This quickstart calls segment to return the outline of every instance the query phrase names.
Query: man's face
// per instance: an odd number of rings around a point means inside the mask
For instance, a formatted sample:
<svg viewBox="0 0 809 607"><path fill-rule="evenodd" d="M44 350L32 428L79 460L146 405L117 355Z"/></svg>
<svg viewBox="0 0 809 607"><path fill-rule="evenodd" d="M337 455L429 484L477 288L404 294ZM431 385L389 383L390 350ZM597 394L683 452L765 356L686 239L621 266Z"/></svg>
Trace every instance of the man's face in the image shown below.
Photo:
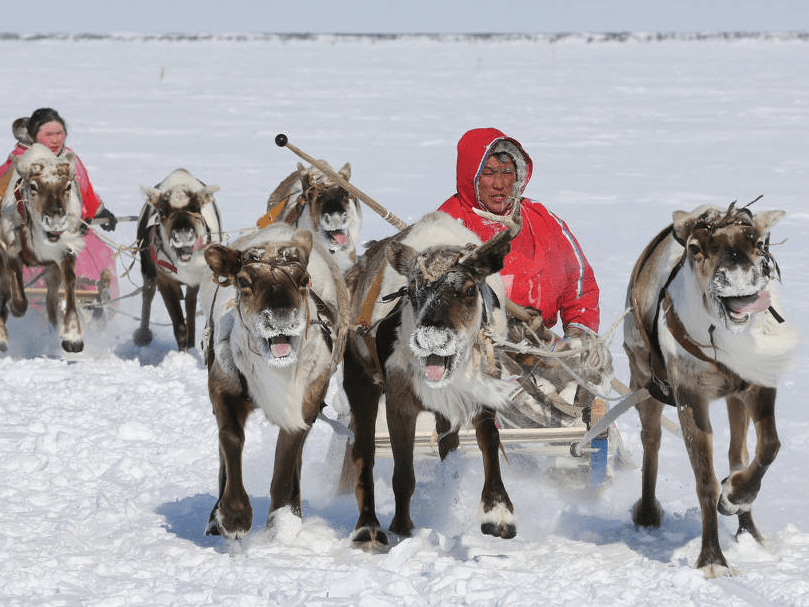
<svg viewBox="0 0 809 607"><path fill-rule="evenodd" d="M510 205L509 197L511 196L516 178L516 170L513 162L509 159L503 161L491 155L486 161L478 179L478 195L480 203L490 212L500 214L505 213Z"/></svg>

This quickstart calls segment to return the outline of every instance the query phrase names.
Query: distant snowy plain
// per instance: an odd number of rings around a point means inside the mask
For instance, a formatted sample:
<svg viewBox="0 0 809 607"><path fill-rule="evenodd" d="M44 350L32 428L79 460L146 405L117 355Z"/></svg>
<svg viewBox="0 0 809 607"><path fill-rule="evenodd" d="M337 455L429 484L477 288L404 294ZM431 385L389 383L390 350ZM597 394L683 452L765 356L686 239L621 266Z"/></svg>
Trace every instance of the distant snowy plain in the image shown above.
<svg viewBox="0 0 809 607"><path fill-rule="evenodd" d="M773 251L783 273L784 313L806 332L808 305L809 88L806 35L662 37L640 34L615 37L250 37L1 37L0 141L12 150L11 121L39 106L55 106L69 122L68 143L81 155L105 204L122 216L139 213L141 185L153 185L178 166L221 188L217 196L226 231L251 227L263 211L269 192L294 168L298 159L272 142L281 131L298 147L337 166L351 161L354 184L411 223L455 192L455 144L465 129L493 125L521 140L536 166L527 192L566 219L586 251L602 288L602 328L605 332L622 315L627 278L640 251L677 209L764 197L754 209L786 209L787 216L773 231ZM10 350L0 357L0 580L0 604L11 606L388 605L716 606L809 607L809 527L806 520L809 448L807 347L781 382L777 406L782 447L754 506L755 517L768 542L763 548L746 536L734 542L735 518L721 518L720 542L737 577L707 581L693 568L699 549L700 519L692 473L680 438L664 435L658 494L667 515L659 531L635 531L628 512L640 493L640 469L615 468L609 486L594 494L586 489L583 475L545 457L513 457L503 474L518 517L518 536L508 541L481 535L475 516L483 477L479 454L418 460L413 537L395 542L385 555L352 548L349 536L357 517L354 496L335 494L341 461L334 456L332 427L316 422L304 452L302 521L283 513L270 531L264 528L275 431L259 414L250 419L244 462L246 486L255 510L254 532L238 543L203 535L217 492L217 434L199 352L177 353L162 301L154 304L155 342L142 349L131 342L141 302L131 297L106 329L87 328L86 353L67 361L40 314L9 321ZM381 459L376 466L378 511L384 526L392 517L391 460ZM723 404L713 407L717 474L725 475L728 434ZM617 422L625 445L638 466L641 454L638 417L632 410ZM363 238L392 235L394 229L366 208ZM629 381L619 330L611 348L618 378ZM120 224L113 238L123 246L134 242L134 223ZM120 287L127 294L141 284L136 265ZM134 260L123 252L117 270L122 274ZM341 407L339 389L333 384L330 405Z"/></svg>

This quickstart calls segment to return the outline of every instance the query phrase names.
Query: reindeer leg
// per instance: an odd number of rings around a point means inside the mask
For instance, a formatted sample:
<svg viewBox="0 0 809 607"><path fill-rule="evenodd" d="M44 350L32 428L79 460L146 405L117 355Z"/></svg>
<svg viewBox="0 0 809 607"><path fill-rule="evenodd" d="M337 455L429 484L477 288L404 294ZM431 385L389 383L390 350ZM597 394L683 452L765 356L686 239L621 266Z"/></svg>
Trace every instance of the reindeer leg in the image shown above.
<svg viewBox="0 0 809 607"><path fill-rule="evenodd" d="M516 536L516 520L513 507L502 480L499 461L499 452L500 444L499 433L495 423L495 414L491 409L485 408L474 419L477 442L482 454L484 471L484 486L482 492L479 513L479 519L481 523L481 531L486 534L509 539Z"/></svg>
<svg viewBox="0 0 809 607"><path fill-rule="evenodd" d="M20 317L24 315L27 310L28 305L28 301L25 293L21 261L17 258L13 258L8 260L9 283L11 295L10 296L10 311L13 316Z"/></svg>
<svg viewBox="0 0 809 607"><path fill-rule="evenodd" d="M684 440L696 481L697 494L702 517L702 528L701 549L696 566L703 571L708 578L732 575L732 571L728 565L720 547L718 533L718 523L716 506L719 495L719 490L713 466L713 458L712 429L708 412L709 401L695 390L678 385L675 395Z"/></svg>
<svg viewBox="0 0 809 607"><path fill-rule="evenodd" d="M206 529L206 535L222 535L230 539L240 539L248 533L252 526L252 507L243 485L242 468L242 456L245 437L244 429L247 418L253 407L251 403L242 396L239 381L223 372L216 362L209 374L209 393L219 430L219 447L220 459L219 482L219 497L209 517Z"/></svg>
<svg viewBox="0 0 809 607"><path fill-rule="evenodd" d="M352 538L355 543L362 545L388 545L388 538L380 526L375 510L374 487L373 473L375 450L375 427L382 388L368 375L350 342L346 346L344 358L344 378L343 385L350 404L354 434L354 442L351 455L356 472L355 491L359 515Z"/></svg>
<svg viewBox="0 0 809 607"><path fill-rule="evenodd" d="M61 261L61 270L62 282L64 286L65 308L60 335L62 339L62 348L68 352L81 352L84 346L80 321L77 308L75 291L76 285L75 262L75 255L68 255ZM51 292L49 284L48 299L49 318L51 311L50 306ZM58 299L58 283L55 292Z"/></svg>
<svg viewBox="0 0 809 607"><path fill-rule="evenodd" d="M643 450L642 475L642 486L641 497L634 505L632 511L633 524L637 527L657 528L661 525L663 517L663 510L659 502L656 498L656 485L658 473L658 456L662 438L661 419L664 405L652 397L648 397L636 405L641 423L641 438Z"/></svg>
<svg viewBox="0 0 809 607"><path fill-rule="evenodd" d="M747 530L760 544L764 541L753 521L751 512L752 504L760 489L762 478L778 453L780 445L775 423L774 412L776 389L751 385L740 399L728 399L728 409L730 414L732 406L736 417L743 415L745 420L743 427L746 432L748 415L753 421L757 438L755 454L753 459L747 466L747 455L745 446L744 458L737 461L731 460L731 474L721 482L721 493L717 507L719 512L726 515L738 514L739 520L737 535ZM744 437L734 437L734 422L731 421L731 443L742 441ZM736 434L741 431L740 423L736 421Z"/></svg>
<svg viewBox="0 0 809 607"><path fill-rule="evenodd" d="M273 476L270 489L271 503L268 519L268 525L271 524L272 514L277 510L285 506L290 506L293 513L301 518L301 501L300 480L302 465L302 453L305 440L310 430L292 432L280 429L275 454Z"/></svg>
<svg viewBox="0 0 809 607"><path fill-rule="evenodd" d="M409 537L414 526L410 516L410 506L416 483L413 463L416 420L421 407L408 387L409 383L402 377L392 377L390 383L397 387L386 393L386 416L394 463L392 482L395 500L395 512L389 528L393 532L399 535Z"/></svg>
<svg viewBox="0 0 809 607"><path fill-rule="evenodd" d="M150 320L151 308L156 289L156 280L155 276L147 276L144 273L142 292L142 305L140 326L135 332L133 336L133 340L136 345L141 347L149 345L153 339L153 334L150 328Z"/></svg>
<svg viewBox="0 0 809 607"><path fill-rule="evenodd" d="M330 374L328 369L311 382L307 390L302 403L302 416L308 427L304 430L293 431L280 429L275 452L273 475L270 488L271 504L267 522L268 526L272 524L272 516L275 511L285 506L290 506L293 513L300 517L302 513L301 506L301 487L300 483L302 466L302 453L305 441L316 418L328 388Z"/></svg>
<svg viewBox="0 0 809 607"><path fill-rule="evenodd" d="M186 343L185 349L190 349L195 347L195 337L196 327L195 323L196 315L197 301L199 289L199 285L195 286L187 286L185 297L185 314L187 330Z"/></svg>
<svg viewBox="0 0 809 607"><path fill-rule="evenodd" d="M188 338L188 329L184 318L181 304L182 296L182 289L179 283L160 274L157 279L157 287L161 294L172 322L175 339L179 350L185 352Z"/></svg>
<svg viewBox="0 0 809 607"><path fill-rule="evenodd" d="M439 413L435 413L435 417L436 431L438 435L439 460L443 461L449 453L455 450L459 447L459 436L457 430L452 429L448 420Z"/></svg>

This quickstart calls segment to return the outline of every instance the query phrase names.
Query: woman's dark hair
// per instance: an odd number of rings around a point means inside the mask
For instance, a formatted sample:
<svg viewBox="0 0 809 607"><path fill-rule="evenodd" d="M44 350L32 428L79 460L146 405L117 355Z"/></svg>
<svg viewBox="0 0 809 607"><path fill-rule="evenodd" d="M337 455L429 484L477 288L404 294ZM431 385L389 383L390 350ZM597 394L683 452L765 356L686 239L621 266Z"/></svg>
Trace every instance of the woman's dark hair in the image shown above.
<svg viewBox="0 0 809 607"><path fill-rule="evenodd" d="M34 111L28 120L27 127L28 132L32 140L36 141L37 134L41 127L45 124L52 121L56 121L60 123L65 131L65 135L67 135L67 131L66 124L64 120L55 109L49 108L39 108Z"/></svg>

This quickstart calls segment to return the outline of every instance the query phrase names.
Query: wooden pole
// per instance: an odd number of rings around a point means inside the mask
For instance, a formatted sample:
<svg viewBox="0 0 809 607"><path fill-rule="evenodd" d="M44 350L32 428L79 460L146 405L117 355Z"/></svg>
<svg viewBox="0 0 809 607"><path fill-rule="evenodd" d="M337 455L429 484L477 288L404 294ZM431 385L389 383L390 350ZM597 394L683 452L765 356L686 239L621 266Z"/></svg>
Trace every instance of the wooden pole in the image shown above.
<svg viewBox="0 0 809 607"><path fill-rule="evenodd" d="M289 149L294 153L314 166L327 175L342 187L362 201L384 219L401 231L409 226L406 223L394 215L383 206L350 183L324 163L315 159L288 142L288 137L284 134L278 134L275 139L275 143L280 147L285 147Z"/></svg>

